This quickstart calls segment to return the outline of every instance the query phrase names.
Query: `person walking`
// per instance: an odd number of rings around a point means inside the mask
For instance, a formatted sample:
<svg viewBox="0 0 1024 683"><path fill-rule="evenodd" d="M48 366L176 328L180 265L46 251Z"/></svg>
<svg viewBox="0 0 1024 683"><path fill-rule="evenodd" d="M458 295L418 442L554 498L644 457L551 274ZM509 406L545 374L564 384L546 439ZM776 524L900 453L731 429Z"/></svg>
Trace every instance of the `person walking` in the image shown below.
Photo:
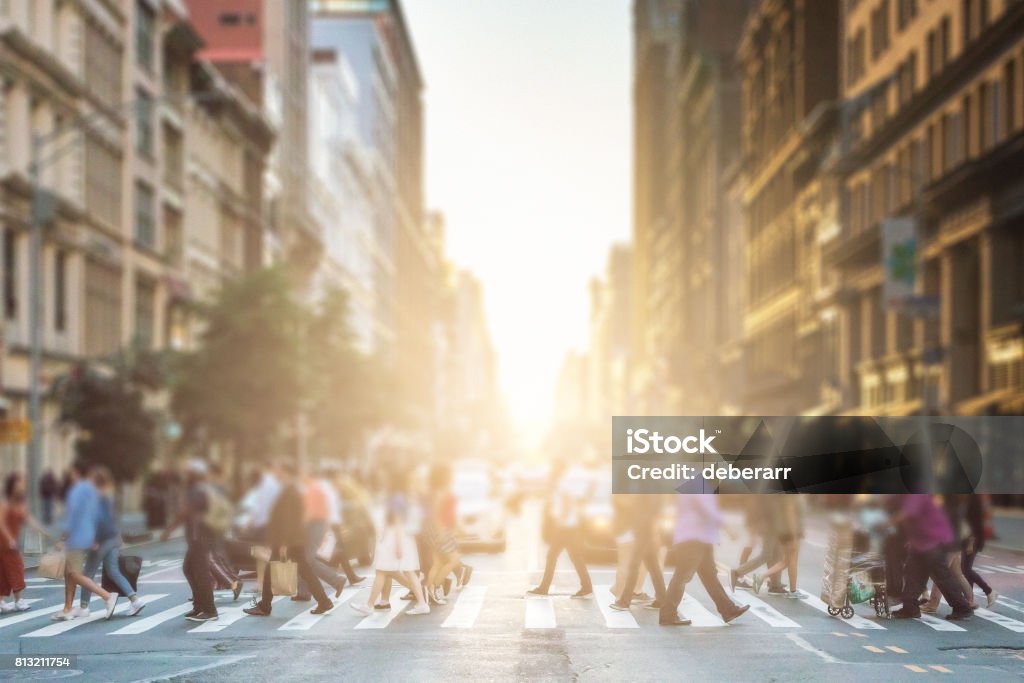
<svg viewBox="0 0 1024 683"><path fill-rule="evenodd" d="M797 586L800 547L804 532L802 503L798 495L776 494L771 509L771 517L775 536L778 544L777 559L762 575L755 574L752 581L754 593L759 593L765 580L780 580L783 569L787 571L789 587L781 594L789 598L800 598L805 596Z"/></svg>
<svg viewBox="0 0 1024 683"><path fill-rule="evenodd" d="M19 550L19 540L22 526L26 525L35 530L43 537L50 538L49 532L28 512L25 478L19 473L11 473L4 481L3 498L0 502L0 614L30 610L30 604L22 598L22 592L26 589L24 560ZM8 602L7 597L12 596L12 601Z"/></svg>
<svg viewBox="0 0 1024 683"><path fill-rule="evenodd" d="M76 587L80 586L99 596L104 601L107 620L113 615L118 597L118 593L109 593L84 574L86 558L95 543L101 510L99 493L90 479L85 463L80 460L73 462L68 474L70 485L66 498L61 540L56 546L65 551L65 598L63 610L52 615L52 620L67 621L75 618L73 606Z"/></svg>
<svg viewBox="0 0 1024 683"><path fill-rule="evenodd" d="M52 469L48 468L43 474L40 480L39 487L39 491L43 506L43 521L46 526L50 526L53 522L54 515L55 503L60 494L60 483L57 479Z"/></svg>
<svg viewBox="0 0 1024 683"><path fill-rule="evenodd" d="M753 590L753 582L745 576L764 564L767 568L776 564L782 557L779 541L780 531L773 522L783 517L775 511L782 505L778 495L758 494L748 494L745 509L745 522L750 538L748 545L742 551L739 564L730 571L730 584L733 591L737 589ZM780 573L769 576L768 593L772 595L783 595L787 592L781 581ZM753 553L755 545L760 545L757 554Z"/></svg>
<svg viewBox="0 0 1024 683"><path fill-rule="evenodd" d="M318 555L328 530L340 524L340 512L337 508L336 499L333 505L324 482L307 474L303 479L302 484L306 517L306 559L319 579L331 586L335 592L335 598L340 597L346 582L346 578L322 560ZM298 585L298 591L292 600L302 602L309 602L312 598L309 587L304 580L300 579Z"/></svg>
<svg viewBox="0 0 1024 683"><path fill-rule="evenodd" d="M580 580L580 589L570 597L581 599L589 599L593 594L591 578L582 555L581 538L579 532L582 500L585 496L585 486L583 473L567 468L564 461L557 461L551 471L551 486L544 524L547 529L548 543L549 545L542 582L536 587L526 592L530 595L547 595L554 577L557 560L563 551L567 552Z"/></svg>
<svg viewBox="0 0 1024 683"><path fill-rule="evenodd" d="M675 569L659 612L659 624L666 626L690 625L690 620L681 618L678 613L685 586L696 573L724 622L729 623L749 610L749 605L739 606L731 600L718 579L713 547L719 540L722 518L715 496L699 494L688 495L678 494L676 521L671 552L675 562Z"/></svg>
<svg viewBox="0 0 1024 683"><path fill-rule="evenodd" d="M218 613L214 600L210 560L214 536L205 523L205 518L210 505L206 480L208 472L207 464L200 460L192 460L186 465L185 482L186 489L183 503L174 521L165 530L161 536L161 541L166 541L174 529L183 523L185 527L186 550L183 565L183 572L192 591L193 609L184 615L187 620L198 622L218 620Z"/></svg>
<svg viewBox="0 0 1024 683"><path fill-rule="evenodd" d="M99 494L100 506L95 543L88 555L83 574L92 580L98 568L102 565L103 573L119 588L119 595L128 596L130 605L127 611L127 616L135 616L146 606L121 571L119 564L119 549L122 544L121 534L116 522L113 501L114 487L113 478L108 467L98 466L91 470L91 479ZM75 610L75 616L79 618L90 616L91 591L84 585L80 590L79 605Z"/></svg>
<svg viewBox="0 0 1024 683"><path fill-rule="evenodd" d="M620 592L610 608L621 611L628 610L632 601L636 599L650 602L647 606L653 609L660 609L665 598L666 588L659 558L657 521L662 501L662 495L632 495L633 500L628 513L629 520L629 532L632 537L632 544L628 566ZM655 595L653 603L648 596L638 595L637 585L638 580L642 581L640 570L640 563L643 563L651 579Z"/></svg>
<svg viewBox="0 0 1024 683"><path fill-rule="evenodd" d="M947 620L962 620L972 616L970 605L963 595L962 589L950 570L946 549L953 540L953 532L946 517L929 494L908 494L903 496L899 507L891 519L892 523L903 527L908 544L901 609L892 613L893 618L902 619L920 618L921 614L918 598L924 590L929 577L936 583L942 595L953 608L953 612L947 616Z"/></svg>
<svg viewBox="0 0 1024 683"><path fill-rule="evenodd" d="M464 585L468 578L462 578L472 574L472 568L462 562L455 536L456 512L457 501L454 494L451 490L452 476L451 468L446 465L436 465L431 472L426 526L434 561L426 581L428 599L439 605L446 604L448 577L453 571L460 577L459 586Z"/></svg>
<svg viewBox="0 0 1024 683"><path fill-rule="evenodd" d="M963 553L961 563L962 574L968 582L971 607L975 609L978 605L973 596L973 588L976 584L982 589L986 597L986 607L994 606L999 594L986 582L974 568L974 562L978 554L985 548L985 524L988 500L986 494L966 494L962 496L964 507L964 518L968 531L967 535L963 540Z"/></svg>
<svg viewBox="0 0 1024 683"><path fill-rule="evenodd" d="M216 463L209 464L209 477L206 490L208 506L205 518L207 527L211 536L211 545L209 561L212 581L216 589L232 591L233 600L237 600L243 588L243 583L228 556L226 548L226 533L230 528L234 511L222 467Z"/></svg>
<svg viewBox="0 0 1024 683"><path fill-rule="evenodd" d="M352 567L352 563L343 540L342 525L344 521L345 496L352 495L352 487L347 481L343 473L338 469L334 469L325 473L324 477L330 508L333 511L331 521L335 537L334 561L340 566L349 584L356 585L364 581L366 576L357 575Z"/></svg>
<svg viewBox="0 0 1024 683"><path fill-rule="evenodd" d="M265 540L271 549L271 561L292 561L296 563L299 576L305 581L317 603L310 613L318 615L328 613L335 604L329 599L307 559L306 550L307 531L305 527L305 511L303 495L299 488L296 468L290 461L277 464L276 475L281 487L271 510L265 533ZM273 597L270 565L264 572L260 601L245 609L245 613L254 616L271 616Z"/></svg>
<svg viewBox="0 0 1024 683"><path fill-rule="evenodd" d="M952 574L963 593L965 600L969 603L974 603L972 588L962 571L962 558L961 554L963 541L962 534L963 518L962 501L960 495L943 495L942 500L942 511L950 525L952 532L953 539L946 547L948 565ZM937 585L933 585L929 598L921 607L921 611L928 614L935 614L939 608L940 592Z"/></svg>

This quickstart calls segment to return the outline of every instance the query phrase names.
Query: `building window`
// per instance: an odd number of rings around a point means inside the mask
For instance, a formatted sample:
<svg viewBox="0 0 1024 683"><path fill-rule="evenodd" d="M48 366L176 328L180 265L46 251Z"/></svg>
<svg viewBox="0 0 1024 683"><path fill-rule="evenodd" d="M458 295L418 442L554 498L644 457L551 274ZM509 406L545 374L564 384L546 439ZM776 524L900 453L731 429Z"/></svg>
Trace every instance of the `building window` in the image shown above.
<svg viewBox="0 0 1024 683"><path fill-rule="evenodd" d="M184 147L181 133L173 126L165 124L163 128L164 170L164 180L165 184L179 191L183 190L184 168Z"/></svg>
<svg viewBox="0 0 1024 683"><path fill-rule="evenodd" d="M58 249L55 254L54 265L54 329L58 332L65 332L67 325L67 253L62 249Z"/></svg>
<svg viewBox="0 0 1024 683"><path fill-rule="evenodd" d="M182 225L182 217L180 212L166 205L163 207L165 254L168 262L175 267L180 267L183 261L184 247Z"/></svg>
<svg viewBox="0 0 1024 683"><path fill-rule="evenodd" d="M86 304L85 310L86 320L86 353L91 356L104 355L115 352L120 346L121 324L121 275L119 270L92 260L86 260L85 292Z"/></svg>
<svg viewBox="0 0 1024 683"><path fill-rule="evenodd" d="M917 16L918 7L917 6L917 0L897 0L897 27L899 31L904 30L909 23Z"/></svg>
<svg viewBox="0 0 1024 683"><path fill-rule="evenodd" d="M1015 62L1012 60L1005 64L1003 72L1004 104L1005 111L1004 115L1005 127L1008 135L1016 130L1018 125L1018 113L1017 104L1016 71Z"/></svg>
<svg viewBox="0 0 1024 683"><path fill-rule="evenodd" d="M136 148L138 152L149 158L153 158L154 142L154 108L152 98L146 93L140 90L137 94L137 101L135 107L136 139Z"/></svg>
<svg viewBox="0 0 1024 683"><path fill-rule="evenodd" d="M144 183L137 181L135 196L135 239L136 243L149 249L156 249L156 230L155 201L153 189Z"/></svg>
<svg viewBox="0 0 1024 683"><path fill-rule="evenodd" d="M154 308L155 304L155 285L151 279L141 277L136 281L135 304L135 341L141 348L151 348L154 337L153 332L155 324Z"/></svg>
<svg viewBox="0 0 1024 683"><path fill-rule="evenodd" d="M890 19L891 9L889 0L884 0L871 12L871 36L872 58L876 59L887 50L890 44Z"/></svg>
<svg viewBox="0 0 1024 683"><path fill-rule="evenodd" d="M86 169L85 180L85 195L86 207L93 216L112 227L121 224L120 208L121 204L121 158L96 137L90 136L86 139L85 158Z"/></svg>
<svg viewBox="0 0 1024 683"><path fill-rule="evenodd" d="M18 263L17 254L18 241L16 233L10 229L3 231L3 277L4 311L6 320L14 320L18 317L19 305L18 277L17 268Z"/></svg>
<svg viewBox="0 0 1024 683"><path fill-rule="evenodd" d="M963 40L964 47L979 37L989 22L990 14L989 0L962 0Z"/></svg>
<svg viewBox="0 0 1024 683"><path fill-rule="evenodd" d="M145 0L136 0L136 7L135 45L136 49L136 62L147 71L152 72L154 64L156 17L155 12Z"/></svg>
<svg viewBox="0 0 1024 683"><path fill-rule="evenodd" d="M97 25L86 21L84 43L85 65L84 72L91 92L107 105L116 106L120 104L122 99L122 91L121 52L118 46L103 33Z"/></svg>

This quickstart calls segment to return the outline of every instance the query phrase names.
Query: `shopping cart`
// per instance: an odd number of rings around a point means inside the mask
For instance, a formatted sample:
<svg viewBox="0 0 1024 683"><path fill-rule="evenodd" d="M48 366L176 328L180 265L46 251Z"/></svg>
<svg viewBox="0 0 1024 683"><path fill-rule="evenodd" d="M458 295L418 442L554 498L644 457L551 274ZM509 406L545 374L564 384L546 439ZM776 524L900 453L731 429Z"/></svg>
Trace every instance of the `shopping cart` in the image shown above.
<svg viewBox="0 0 1024 683"><path fill-rule="evenodd" d="M885 562L882 550L883 536L873 531L874 525L856 526L852 520L846 517L836 516L830 522L829 541L826 553L821 598L826 604L828 614L848 619L854 617L854 604L870 603L879 618L890 618L885 580Z"/></svg>

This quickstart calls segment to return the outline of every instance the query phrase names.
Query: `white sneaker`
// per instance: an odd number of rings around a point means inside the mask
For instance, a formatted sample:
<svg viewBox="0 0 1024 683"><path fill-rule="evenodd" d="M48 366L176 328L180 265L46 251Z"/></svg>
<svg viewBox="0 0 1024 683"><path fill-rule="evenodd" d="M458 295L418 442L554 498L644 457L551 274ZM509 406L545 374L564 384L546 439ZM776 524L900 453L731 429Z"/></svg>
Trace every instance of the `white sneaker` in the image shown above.
<svg viewBox="0 0 1024 683"><path fill-rule="evenodd" d="M364 615L369 615L374 611L369 606L365 604L355 603L350 603L350 607L354 610Z"/></svg>
<svg viewBox="0 0 1024 683"><path fill-rule="evenodd" d="M137 600L132 601L126 613L128 617L132 617L138 614L145 607L145 603L140 599L135 599Z"/></svg>
<svg viewBox="0 0 1024 683"><path fill-rule="evenodd" d="M17 601L14 605L15 611L22 612L27 611L31 609L31 605L26 599L22 599Z"/></svg>
<svg viewBox="0 0 1024 683"><path fill-rule="evenodd" d="M996 602L999 596L995 590L992 590L986 597L987 607L992 607Z"/></svg>
<svg viewBox="0 0 1024 683"><path fill-rule="evenodd" d="M69 612L60 611L51 615L51 619L55 621L68 621L72 620L76 618L73 611Z"/></svg>
<svg viewBox="0 0 1024 683"><path fill-rule="evenodd" d="M431 610L427 604L418 604L407 610L407 614L414 615L429 614Z"/></svg>
<svg viewBox="0 0 1024 683"><path fill-rule="evenodd" d="M114 612L119 595L118 593L111 593L109 598L105 601L106 607L106 619L110 619Z"/></svg>
<svg viewBox="0 0 1024 683"><path fill-rule="evenodd" d="M90 616L91 612L89 608L85 607L78 606L72 609L72 615L76 618L86 618Z"/></svg>
<svg viewBox="0 0 1024 683"><path fill-rule="evenodd" d="M16 604L12 602L0 601L0 614L5 614L11 612L16 611Z"/></svg>

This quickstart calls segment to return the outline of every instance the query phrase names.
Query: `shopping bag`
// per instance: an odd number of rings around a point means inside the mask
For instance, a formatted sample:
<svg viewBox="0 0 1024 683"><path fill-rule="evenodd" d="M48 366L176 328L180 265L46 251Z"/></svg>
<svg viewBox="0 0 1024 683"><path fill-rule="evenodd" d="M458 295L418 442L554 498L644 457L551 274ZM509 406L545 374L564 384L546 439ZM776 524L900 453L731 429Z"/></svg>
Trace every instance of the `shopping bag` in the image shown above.
<svg viewBox="0 0 1024 683"><path fill-rule="evenodd" d="M854 574L850 577L849 594L849 601L853 604L860 604L874 597L875 593L874 585L870 578L869 572L863 571Z"/></svg>
<svg viewBox="0 0 1024 683"><path fill-rule="evenodd" d="M256 559L256 593L261 593L264 583L264 575L267 565L267 561L260 559Z"/></svg>
<svg viewBox="0 0 1024 683"><path fill-rule="evenodd" d="M271 557L272 551L270 547L258 545L251 546L251 555L259 561L269 562Z"/></svg>
<svg viewBox="0 0 1024 683"><path fill-rule="evenodd" d="M63 580L65 575L65 556L63 552L55 550L44 554L40 558L39 565L37 571L37 575L48 579Z"/></svg>
<svg viewBox="0 0 1024 683"><path fill-rule="evenodd" d="M325 535L323 540L316 553L317 557L325 562L330 563L333 557L336 545L336 537L332 530L328 530Z"/></svg>
<svg viewBox="0 0 1024 683"><path fill-rule="evenodd" d="M141 569L142 561L140 557L128 555L118 557L118 566L121 573L128 582L133 591L137 589L138 579ZM110 578L104 566L101 584L104 590L108 592L120 592L121 588Z"/></svg>
<svg viewBox="0 0 1024 683"><path fill-rule="evenodd" d="M271 592L275 595L280 595L293 596L297 593L298 587L298 578L297 563L289 561L273 561L269 563L271 575Z"/></svg>

